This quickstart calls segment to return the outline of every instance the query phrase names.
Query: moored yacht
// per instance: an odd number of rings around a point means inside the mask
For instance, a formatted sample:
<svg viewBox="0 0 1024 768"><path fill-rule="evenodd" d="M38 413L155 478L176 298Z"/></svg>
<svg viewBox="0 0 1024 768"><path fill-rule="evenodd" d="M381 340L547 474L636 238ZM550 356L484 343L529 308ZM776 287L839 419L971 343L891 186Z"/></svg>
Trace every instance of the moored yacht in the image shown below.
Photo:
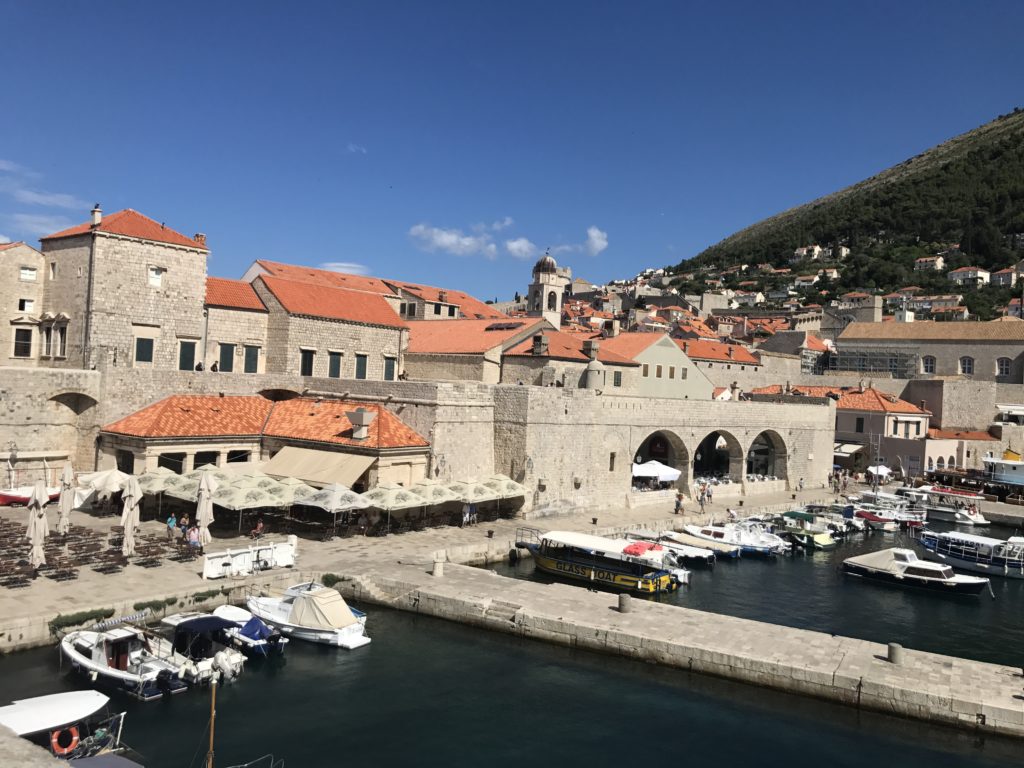
<svg viewBox="0 0 1024 768"><path fill-rule="evenodd" d="M847 574L898 586L930 590L947 594L970 595L976 596L989 586L989 580L985 578L956 574L950 566L918 559L912 550L900 548L891 548L849 558L843 561L843 570Z"/></svg>
<svg viewBox="0 0 1024 768"><path fill-rule="evenodd" d="M1024 579L1024 537L1014 537L1004 540L955 531L939 532L926 530L915 540L927 558L962 569L994 576Z"/></svg>
<svg viewBox="0 0 1024 768"><path fill-rule="evenodd" d="M739 546L743 555L757 555L767 557L772 557L790 552L790 545L780 537L768 531L762 523L745 521L720 525L711 524L702 526L694 525L684 525L684 532L704 541L721 542Z"/></svg>
<svg viewBox="0 0 1024 768"><path fill-rule="evenodd" d="M315 582L306 582L289 588L280 596L249 597L246 604L250 612L288 637L312 642L340 647L351 650L367 645L371 640L365 633L366 614L349 607L338 591Z"/></svg>
<svg viewBox="0 0 1024 768"><path fill-rule="evenodd" d="M79 630L70 632L60 642L61 653L71 664L73 668L97 682L112 685L144 701L159 699L166 693L173 694L186 690L187 686L181 679L181 666L191 662L182 655L175 653L169 641L129 625L121 625L103 631Z"/></svg>

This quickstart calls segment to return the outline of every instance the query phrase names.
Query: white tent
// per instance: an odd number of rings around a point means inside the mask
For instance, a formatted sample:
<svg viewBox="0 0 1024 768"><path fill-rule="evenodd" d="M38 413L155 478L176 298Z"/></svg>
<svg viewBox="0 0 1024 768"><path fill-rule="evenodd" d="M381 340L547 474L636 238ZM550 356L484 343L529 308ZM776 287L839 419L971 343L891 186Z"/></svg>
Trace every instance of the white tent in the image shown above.
<svg viewBox="0 0 1024 768"><path fill-rule="evenodd" d="M882 465L867 467L867 472L883 477L887 476L893 472L887 467Z"/></svg>
<svg viewBox="0 0 1024 768"><path fill-rule="evenodd" d="M681 475L681 470L673 468L655 460L650 460L644 463L634 463L632 466L632 476L642 478L653 478L660 482L664 482L668 483L677 481Z"/></svg>
<svg viewBox="0 0 1024 768"><path fill-rule="evenodd" d="M79 475L79 485L96 492L100 498L108 497L124 488L127 481L131 476L116 469L95 472Z"/></svg>

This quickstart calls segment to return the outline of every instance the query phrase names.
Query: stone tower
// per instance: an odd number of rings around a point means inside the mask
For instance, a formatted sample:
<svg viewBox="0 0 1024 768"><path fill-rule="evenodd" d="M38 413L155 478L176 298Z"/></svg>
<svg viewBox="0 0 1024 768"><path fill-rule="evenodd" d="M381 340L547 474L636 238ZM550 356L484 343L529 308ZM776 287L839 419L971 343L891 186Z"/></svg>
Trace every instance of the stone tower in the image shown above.
<svg viewBox="0 0 1024 768"><path fill-rule="evenodd" d="M542 317L557 329L561 324L564 278L560 275L556 262L549 254L544 254L533 267L531 283L528 290L527 304L529 316Z"/></svg>

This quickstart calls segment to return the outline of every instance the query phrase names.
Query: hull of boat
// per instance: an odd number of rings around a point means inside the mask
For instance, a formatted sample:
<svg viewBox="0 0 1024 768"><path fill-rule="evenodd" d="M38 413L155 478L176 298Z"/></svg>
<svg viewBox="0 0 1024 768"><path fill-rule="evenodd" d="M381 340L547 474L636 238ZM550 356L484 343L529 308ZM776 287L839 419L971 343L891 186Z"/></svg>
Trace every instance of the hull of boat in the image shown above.
<svg viewBox="0 0 1024 768"><path fill-rule="evenodd" d="M153 701L161 698L166 694L176 694L185 691L188 687L170 665L165 665L163 670L154 669L138 674L127 671L114 669L97 663L77 650L72 642L65 638L61 644L61 654L70 662L72 669L99 684L121 690L143 701Z"/></svg>
<svg viewBox="0 0 1024 768"><path fill-rule="evenodd" d="M929 519L938 521L954 523L958 525L973 526L985 526L990 524L989 521L980 516L970 517L962 513L955 510L937 510L933 508L929 508L928 513Z"/></svg>
<svg viewBox="0 0 1024 768"><path fill-rule="evenodd" d="M273 643L263 640L254 640L243 637L239 634L239 630L227 630L221 636L221 641L251 658L262 658L274 656L283 656L288 639L284 637Z"/></svg>
<svg viewBox="0 0 1024 768"><path fill-rule="evenodd" d="M4 491L0 491L0 506L26 506L30 499L30 495L26 495L25 493L9 489ZM59 500L60 494L59 492L47 494L49 502L54 502Z"/></svg>
<svg viewBox="0 0 1024 768"><path fill-rule="evenodd" d="M247 604L249 610L267 624L281 632L286 638L343 648L350 650L365 646L372 640L364 634L364 625L361 621L340 629L330 629L307 627L293 624L284 620L280 617L261 609L259 602L255 599L250 599Z"/></svg>
<svg viewBox="0 0 1024 768"><path fill-rule="evenodd" d="M936 551L918 540L917 545L921 548L926 559L946 564L957 569L974 572L984 576L1020 579L1024 579L1024 563L1015 563L1009 564L997 558L993 558L992 562L979 562Z"/></svg>
<svg viewBox="0 0 1024 768"><path fill-rule="evenodd" d="M846 574L863 578L872 581L902 588L918 589L941 594L976 596L986 589L988 583L983 581L961 583L955 583L932 579L923 579L906 576L901 577L886 571L880 571L848 562L843 564L843 570Z"/></svg>
<svg viewBox="0 0 1024 768"><path fill-rule="evenodd" d="M633 574L622 573L600 566L593 566L565 560L557 559L539 553L539 548L533 547L531 551L537 570L567 579L619 589L647 594L673 591L678 588L678 582L667 573L651 578L647 578Z"/></svg>

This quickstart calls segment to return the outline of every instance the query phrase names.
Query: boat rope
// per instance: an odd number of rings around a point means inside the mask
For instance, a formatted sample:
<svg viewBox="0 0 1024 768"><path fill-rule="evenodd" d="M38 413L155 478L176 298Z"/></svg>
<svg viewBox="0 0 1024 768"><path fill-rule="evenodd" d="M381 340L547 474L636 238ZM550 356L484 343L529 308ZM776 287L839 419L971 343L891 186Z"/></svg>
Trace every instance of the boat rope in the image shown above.
<svg viewBox="0 0 1024 768"><path fill-rule="evenodd" d="M188 765L191 768L196 764L196 759L206 743L207 739L207 735L210 725L209 721L207 721L204 731L200 734L200 738L193 756Z"/></svg>
<svg viewBox="0 0 1024 768"><path fill-rule="evenodd" d="M988 589L993 600L995 599L995 596L993 588L990 579L987 583Z"/></svg>

